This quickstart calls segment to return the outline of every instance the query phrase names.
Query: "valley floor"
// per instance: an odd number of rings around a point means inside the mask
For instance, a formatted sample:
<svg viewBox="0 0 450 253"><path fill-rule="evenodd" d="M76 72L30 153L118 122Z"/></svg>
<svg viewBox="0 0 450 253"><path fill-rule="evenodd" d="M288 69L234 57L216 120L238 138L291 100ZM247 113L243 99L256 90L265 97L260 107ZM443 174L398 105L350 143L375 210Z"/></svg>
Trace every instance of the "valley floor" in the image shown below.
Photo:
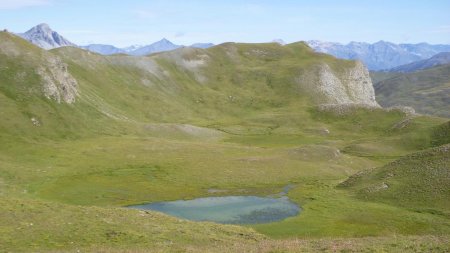
<svg viewBox="0 0 450 253"><path fill-rule="evenodd" d="M196 128L195 137L187 124L180 127L155 125L147 135L108 136L61 141L19 141L3 142L1 156L2 180L0 186L1 193L0 218L2 224L0 242L4 251L39 251L43 250L124 252L166 251L221 252L227 249L243 252L312 251L423 251L445 252L449 246L450 224L448 208L430 210L393 205L382 201L361 198L356 191L338 186L354 173L370 168L379 167L412 152L409 145L419 136L409 136L407 131L403 139L387 134L381 138L373 137L369 131L350 133L339 128L339 121L327 126L331 134L311 130L309 134L286 130L282 132L261 133L262 126L237 127ZM237 195L271 195L279 192L288 184L293 185L287 196L304 209L299 215L279 222L241 227L199 222L189 222L161 214L120 208L127 205L164 200L188 199L204 196ZM427 125L429 121L417 118L414 126ZM389 127L402 119L394 115ZM357 135L349 143L343 135ZM155 130L160 137L152 136ZM444 160L450 157L444 153Z"/></svg>

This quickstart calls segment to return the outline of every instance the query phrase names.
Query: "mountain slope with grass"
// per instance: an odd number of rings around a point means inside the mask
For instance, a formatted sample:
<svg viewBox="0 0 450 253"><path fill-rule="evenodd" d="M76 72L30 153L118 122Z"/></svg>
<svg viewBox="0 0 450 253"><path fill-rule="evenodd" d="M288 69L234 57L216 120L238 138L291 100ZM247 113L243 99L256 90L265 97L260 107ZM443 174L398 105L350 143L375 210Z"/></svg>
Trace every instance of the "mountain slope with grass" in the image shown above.
<svg viewBox="0 0 450 253"><path fill-rule="evenodd" d="M409 73L394 73L384 74L372 73L372 76L381 80L374 83L377 99L380 104L386 107L400 105L413 107L417 112L427 114L435 115L450 118L450 65L449 64Z"/></svg>
<svg viewBox="0 0 450 253"><path fill-rule="evenodd" d="M448 210L450 206L450 167L450 144L437 147L409 155L376 169L362 171L351 177L340 186L352 189L360 199L383 202L408 208L418 212L429 212L450 217ZM448 143L448 127L449 123L447 123L446 132L447 137L445 142Z"/></svg>
<svg viewBox="0 0 450 253"><path fill-rule="evenodd" d="M85 126L93 123L79 118L95 118L97 122L111 126L139 122L192 122L205 123L205 121L229 118L237 119L256 112L274 108L285 108L326 103L359 103L377 106L367 70L360 64L349 61L340 61L328 56L315 54L304 44L294 44L284 47L274 44L247 45L243 44L226 44L206 50L201 49L183 48L172 52L146 57L116 56L106 57L90 53L77 48L65 47L50 51L41 50L11 34L2 33L2 87L3 100L12 109L6 112L15 120L25 121L17 128L12 126L13 121L1 122L6 125L3 133L29 128L41 131L61 121L67 122L66 126L58 127L57 131L95 128ZM33 127L33 117L40 127Z"/></svg>
<svg viewBox="0 0 450 253"><path fill-rule="evenodd" d="M0 245L9 251L145 251L150 248L162 251L222 252L226 249L253 251L293 250L299 239L305 250L329 249L337 245L344 250L365 250L402 249L419 246L423 249L446 249L450 230L450 220L441 214L415 211L408 206L394 205L387 201L367 202L346 189L335 188L338 184L357 172L373 167L381 167L408 154L446 143L448 138L446 119L406 113L402 110L381 108L376 101L367 69L360 62L340 60L328 55L315 53L303 42L281 46L277 43L255 44L226 43L206 49L184 48L142 57L123 55L104 56L73 47L64 47L46 51L10 33L2 32L0 36L0 206ZM278 222L241 227L180 220L157 213L128 210L126 206L151 202L229 195L275 196L288 185L291 189L286 196L303 209L300 214Z"/></svg>
<svg viewBox="0 0 450 253"><path fill-rule="evenodd" d="M436 66L450 64L450 52L443 52L438 54L437 54L428 59L423 60L400 66L390 69L389 72L394 72L409 73L434 67Z"/></svg>

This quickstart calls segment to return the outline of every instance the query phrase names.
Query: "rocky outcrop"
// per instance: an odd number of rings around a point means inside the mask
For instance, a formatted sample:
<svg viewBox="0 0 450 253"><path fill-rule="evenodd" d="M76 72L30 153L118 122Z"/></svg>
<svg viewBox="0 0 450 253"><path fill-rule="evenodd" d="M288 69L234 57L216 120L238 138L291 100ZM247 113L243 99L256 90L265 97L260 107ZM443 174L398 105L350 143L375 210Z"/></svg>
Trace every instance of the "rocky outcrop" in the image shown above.
<svg viewBox="0 0 450 253"><path fill-rule="evenodd" d="M70 104L74 102L78 94L78 84L75 78L68 72L68 68L67 64L63 62L60 58L56 57L48 57L46 66L41 66L35 71L41 76L43 83L43 90L44 94L47 98L56 100L59 103L64 102Z"/></svg>
<svg viewBox="0 0 450 253"><path fill-rule="evenodd" d="M68 103L73 103L78 95L78 84L76 79L68 72L68 66L60 57L55 55L51 52L49 52L32 47L24 47L20 42L19 44L16 35L8 33L2 33L2 39L0 45L0 56L9 57L15 61L23 65L22 70L16 73L16 81L20 82L24 82L24 77L27 75L28 71L37 73L41 79L41 86L42 91L47 98L56 100L59 103L63 102ZM4 68L9 68L6 64Z"/></svg>
<svg viewBox="0 0 450 253"><path fill-rule="evenodd" d="M342 78L343 84L347 90L347 93L352 102L359 103L376 106L379 106L375 98L375 93L369 73L369 72L362 62L356 61L354 67L349 69L345 71Z"/></svg>
<svg viewBox="0 0 450 253"><path fill-rule="evenodd" d="M321 112L334 113L332 114L339 115L346 115L351 113L358 109L363 108L369 110L374 110L379 109L381 108L365 104L349 103L344 103L342 104L321 104L317 106L317 110Z"/></svg>
<svg viewBox="0 0 450 253"><path fill-rule="evenodd" d="M349 104L362 105L374 107L379 107L378 103L376 102L374 89L367 69L360 61L355 62L353 67L342 67L338 70L336 70L325 63L318 64L300 74L297 80L301 90L311 94L312 100L318 104L327 104L338 105Z"/></svg>

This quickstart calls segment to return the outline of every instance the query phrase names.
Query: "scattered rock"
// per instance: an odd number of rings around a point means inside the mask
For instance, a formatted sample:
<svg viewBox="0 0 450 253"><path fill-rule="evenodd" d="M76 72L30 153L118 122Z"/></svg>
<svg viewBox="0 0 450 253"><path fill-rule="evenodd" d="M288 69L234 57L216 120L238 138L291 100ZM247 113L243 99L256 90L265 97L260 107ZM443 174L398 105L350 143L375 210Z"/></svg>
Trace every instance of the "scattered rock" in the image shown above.
<svg viewBox="0 0 450 253"><path fill-rule="evenodd" d="M31 121L33 125L38 127L42 125L41 124L39 120L37 118L33 117L32 116Z"/></svg>
<svg viewBox="0 0 450 253"><path fill-rule="evenodd" d="M415 115L416 113L414 108L407 106L394 106L392 107L386 108L387 111L400 111L408 115Z"/></svg>
<svg viewBox="0 0 450 253"><path fill-rule="evenodd" d="M39 67L36 71L41 77L43 81L43 88L44 94L47 98L56 100L59 104L62 101L70 104L74 102L78 93L78 84L75 78L68 72L68 68L67 64L62 61L59 57L48 57L47 60L47 66L43 66Z"/></svg>
<svg viewBox="0 0 450 253"><path fill-rule="evenodd" d="M290 157L296 159L308 161L322 160L320 161L338 159L341 155L341 153L339 149L332 147L320 145L306 145L304 146L292 149L291 148L288 152Z"/></svg>
<svg viewBox="0 0 450 253"><path fill-rule="evenodd" d="M372 186L366 189L368 190L365 191L370 192L375 192L388 189L390 187L384 182L380 183L382 184Z"/></svg>
<svg viewBox="0 0 450 253"><path fill-rule="evenodd" d="M379 108L368 104L346 103L348 104L322 104L317 107L318 110L322 112L329 112L333 113L337 115L344 115L352 113L354 111L359 108L363 108L373 110Z"/></svg>

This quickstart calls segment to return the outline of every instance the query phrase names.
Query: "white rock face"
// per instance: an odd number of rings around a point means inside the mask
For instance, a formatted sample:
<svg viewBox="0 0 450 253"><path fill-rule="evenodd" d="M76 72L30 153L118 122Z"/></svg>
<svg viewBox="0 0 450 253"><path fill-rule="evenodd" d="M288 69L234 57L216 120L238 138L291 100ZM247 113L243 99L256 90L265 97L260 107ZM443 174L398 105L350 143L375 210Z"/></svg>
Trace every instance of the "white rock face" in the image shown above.
<svg viewBox="0 0 450 253"><path fill-rule="evenodd" d="M346 74L344 74L342 79L345 87L346 87L348 96L352 101L354 103L366 104L375 106L379 106L375 98L375 93L372 82L370 77L369 72L362 62L356 61L355 67L347 70Z"/></svg>
<svg viewBox="0 0 450 253"><path fill-rule="evenodd" d="M36 71L41 77L43 81L43 90L44 94L47 98L56 100L59 103L64 102L70 104L74 102L78 94L78 89L77 91L78 84L75 78L68 72L67 68L67 64L63 62L60 58L56 57L47 58L47 63L45 67L43 66L39 67Z"/></svg>
<svg viewBox="0 0 450 253"><path fill-rule="evenodd" d="M47 24L39 24L26 32L18 35L36 45L47 50L59 47L68 46L72 46L76 47L76 45L63 37L56 32L51 29Z"/></svg>
<svg viewBox="0 0 450 253"><path fill-rule="evenodd" d="M376 102L374 89L368 71L362 63L357 61L353 67L347 68L338 71L332 68L328 64L324 63L314 66L300 75L296 80L300 86L300 90L312 94L313 101L319 104L334 104L338 105L347 104L354 104L371 106L375 107L379 107L378 103Z"/></svg>

